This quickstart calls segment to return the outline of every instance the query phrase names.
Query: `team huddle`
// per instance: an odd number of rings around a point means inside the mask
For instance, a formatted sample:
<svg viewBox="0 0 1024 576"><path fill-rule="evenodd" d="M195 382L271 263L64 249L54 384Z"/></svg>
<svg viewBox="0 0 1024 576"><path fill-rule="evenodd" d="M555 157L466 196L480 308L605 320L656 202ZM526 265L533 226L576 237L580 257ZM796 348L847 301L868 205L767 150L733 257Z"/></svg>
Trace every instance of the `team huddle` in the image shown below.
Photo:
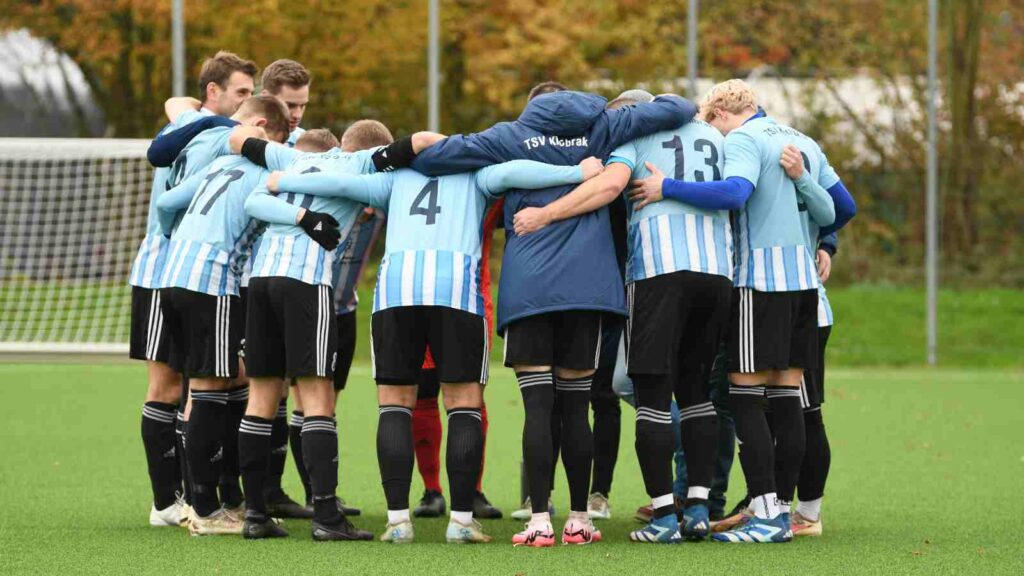
<svg viewBox="0 0 1024 576"><path fill-rule="evenodd" d="M357 120L338 138L328 130L299 128L309 99L311 76L297 61L279 60L266 67L256 94L256 65L226 51L204 61L199 84L203 100L180 97L165 102L168 123L149 148L154 174L146 235L132 268L131 357L147 361L149 381L141 428L153 493L150 524L187 527L193 535L240 534L249 539L286 537L278 518L310 518L313 540L371 540L374 536L349 521L361 512L338 497L338 434L335 411L356 347L356 287L379 231L387 227L370 320L370 349L379 407L376 452L388 511L382 542L414 542L413 517L450 516L445 538L452 543L491 542L478 520L503 516L482 493L489 355L496 333L520 388L525 416L522 440L525 499L513 517L528 522L512 544L533 547L554 546L552 487L556 462L561 457L569 486L569 512L560 537L565 545L601 541L593 520L610 518L608 499L619 446L620 398L636 407L636 451L650 503L636 512L645 525L629 535L637 543L673 543L710 538L727 543L781 542L822 532L820 508L831 455L822 418L825 347L833 318L824 289L840 230L856 213L853 199L814 140L770 118L746 83L733 79L714 86L697 106L680 96L629 90L612 101L549 81L534 88L520 117L475 134L449 136L423 131L398 140L377 120ZM736 439L748 494L730 514L724 504ZM496 227L506 231L497 305L491 303L490 244ZM306 495L296 502L281 487L289 446ZM447 414L448 501L439 482L441 432L438 395ZM410 513L413 466L417 463L427 491Z"/></svg>

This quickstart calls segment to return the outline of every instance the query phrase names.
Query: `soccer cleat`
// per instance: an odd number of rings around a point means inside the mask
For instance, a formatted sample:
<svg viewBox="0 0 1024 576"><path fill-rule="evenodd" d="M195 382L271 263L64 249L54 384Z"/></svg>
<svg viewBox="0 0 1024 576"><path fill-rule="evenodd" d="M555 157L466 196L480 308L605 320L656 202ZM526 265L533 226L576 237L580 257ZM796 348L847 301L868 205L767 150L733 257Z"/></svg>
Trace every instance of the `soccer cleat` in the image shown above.
<svg viewBox="0 0 1024 576"><path fill-rule="evenodd" d="M720 542L733 543L784 543L792 540L793 534L790 525L789 515L784 513L773 519L765 519L753 517L748 521L735 529L711 534L713 539Z"/></svg>
<svg viewBox="0 0 1024 576"><path fill-rule="evenodd" d="M388 523L385 528L384 532L380 537L380 541L385 542L390 542L395 544L412 543L414 540L414 531L412 521L402 521L394 524Z"/></svg>
<svg viewBox="0 0 1024 576"><path fill-rule="evenodd" d="M270 516L276 518L305 519L309 519L313 517L313 509L302 505L291 499L284 491L278 494L267 498L267 510Z"/></svg>
<svg viewBox="0 0 1024 576"><path fill-rule="evenodd" d="M367 531L358 529L343 516L337 524L324 524L314 520L312 523L312 537L314 541L367 541L373 539L373 534Z"/></svg>
<svg viewBox="0 0 1024 576"><path fill-rule="evenodd" d="M234 516L239 519L244 519L246 511L244 500L238 506L232 507L225 505L221 506L229 512Z"/></svg>
<svg viewBox="0 0 1024 576"><path fill-rule="evenodd" d="M473 512L474 518L485 519L501 519L503 515L502 511L496 507L492 505L482 492L477 492L473 501Z"/></svg>
<svg viewBox="0 0 1024 576"><path fill-rule="evenodd" d="M555 535L551 523L537 526L526 525L525 530L514 535L512 541L514 546L541 547L552 547L555 543Z"/></svg>
<svg viewBox="0 0 1024 576"><path fill-rule="evenodd" d="M595 492L589 496L587 508L588 514L591 519L601 519L606 520L611 518L611 513L610 504L606 496L600 493Z"/></svg>
<svg viewBox="0 0 1024 576"><path fill-rule="evenodd" d="M483 532L481 524L475 520L471 520L470 525L465 525L452 519L450 519L446 532L446 542L459 544L464 543L490 543L493 538Z"/></svg>
<svg viewBox="0 0 1024 576"><path fill-rule="evenodd" d="M651 522L653 519L653 507L650 505L646 505L638 508L634 515L634 519L640 522L647 523Z"/></svg>
<svg viewBox="0 0 1024 576"><path fill-rule="evenodd" d="M710 522L708 509L705 505L698 504L683 509L683 519L680 526L680 534L683 539L693 541L704 540L708 535L710 531Z"/></svg>
<svg viewBox="0 0 1024 576"><path fill-rule="evenodd" d="M794 512L791 517L791 528L794 537L799 536L821 536L823 527L821 517L816 521L810 520L798 512Z"/></svg>
<svg viewBox="0 0 1024 576"><path fill-rule="evenodd" d="M281 538L289 536L288 532L275 522L268 518L256 518L247 516L243 524L242 534L244 539L262 539Z"/></svg>
<svg viewBox="0 0 1024 576"><path fill-rule="evenodd" d="M243 530L243 521L225 508L220 508L208 516L204 517L199 516L193 509L189 522L189 529L192 536L242 534Z"/></svg>
<svg viewBox="0 0 1024 576"><path fill-rule="evenodd" d="M595 528L591 519L588 517L584 520L569 518L563 528L562 537L562 544L582 545L601 541L602 537L601 532Z"/></svg>
<svg viewBox="0 0 1024 576"><path fill-rule="evenodd" d="M431 490L425 490L419 503L413 511L413 517L431 518L440 517L444 515L446 511L446 501L443 495L439 492Z"/></svg>
<svg viewBox="0 0 1024 576"><path fill-rule="evenodd" d="M712 532L722 532L734 529L747 522L753 515L752 511L749 507L750 502L749 498L744 498L724 519L711 523Z"/></svg>
<svg viewBox="0 0 1024 576"><path fill-rule="evenodd" d="M675 544L681 542L681 537L679 531L679 522L674 514L669 514L660 518L653 518L644 528L630 532L630 540L643 543L670 544Z"/></svg>
<svg viewBox="0 0 1024 576"><path fill-rule="evenodd" d="M151 526L179 526L183 523L185 516L182 503L177 501L169 506L161 510L156 509L155 505L151 506L151 510L149 516L149 522Z"/></svg>
<svg viewBox="0 0 1024 576"><path fill-rule="evenodd" d="M341 498L337 498L339 509L344 515L349 517L361 515L361 509L353 507L348 506L345 501L345 500Z"/></svg>
<svg viewBox="0 0 1024 576"><path fill-rule="evenodd" d="M520 509L514 511L511 515L512 519L523 521L529 521L532 516L532 506L530 497L527 497L523 502ZM549 498L548 507L548 512L551 517L555 517L555 508L552 501Z"/></svg>

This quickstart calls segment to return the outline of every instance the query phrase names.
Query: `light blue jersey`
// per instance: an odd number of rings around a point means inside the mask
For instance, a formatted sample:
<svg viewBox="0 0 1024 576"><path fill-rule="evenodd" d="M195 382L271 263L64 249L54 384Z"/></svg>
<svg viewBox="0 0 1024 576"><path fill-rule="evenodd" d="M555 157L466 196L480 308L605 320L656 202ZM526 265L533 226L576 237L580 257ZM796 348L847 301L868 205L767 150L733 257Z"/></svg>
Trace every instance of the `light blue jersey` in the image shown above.
<svg viewBox="0 0 1024 576"><path fill-rule="evenodd" d="M297 127L290 133L285 145L290 148L294 148L299 138L305 133L305 128Z"/></svg>
<svg viewBox="0 0 1024 576"><path fill-rule="evenodd" d="M146 233L133 264L129 279L129 285L152 289L156 287L163 270L167 254L168 239L160 232L157 203L161 195L171 187L167 185L172 170L170 167L155 168L151 189ZM158 137L213 113L203 107L198 111L189 111L180 115L175 123L170 124L159 133Z"/></svg>
<svg viewBox="0 0 1024 576"><path fill-rule="evenodd" d="M238 295L243 263L249 254L260 223L250 218L244 208L247 197L264 184L269 172L239 156L227 156L214 160L205 173L195 175L165 194L158 204L162 214L174 214L179 210L184 210L184 215L174 232L170 243L168 260L160 284L161 288L177 287L217 296ZM167 232L174 217L162 219L161 224Z"/></svg>
<svg viewBox="0 0 1024 576"><path fill-rule="evenodd" d="M334 283L335 289L335 310L338 315L355 312L359 301L357 289L359 281L371 254L373 246L384 224L384 218L375 214L366 221L359 217L350 232L343 250L335 259Z"/></svg>
<svg viewBox="0 0 1024 576"><path fill-rule="evenodd" d="M821 328L831 326L833 325L834 321L833 311L825 289L824 285L820 283L818 290L819 303L818 306L818 327Z"/></svg>
<svg viewBox="0 0 1024 576"><path fill-rule="evenodd" d="M627 202L629 219L628 250L626 269L626 283L684 270L733 278L733 243L729 212L725 210L706 210L668 198L635 211L633 202ZM703 122L695 121L676 129L657 133L634 140L616 149L608 162L622 162L632 169L632 179L640 179L651 175L644 162L650 162L675 179L690 182L699 182L721 180L724 165L723 138L718 130Z"/></svg>
<svg viewBox="0 0 1024 576"><path fill-rule="evenodd" d="M351 199L284 192L277 197L294 206L296 215L299 208L330 214L338 221L342 237L342 244L333 251L327 251L307 235L295 222L294 217L286 222L272 221L263 234L259 250L255 253L251 277L288 277L308 284L333 286L335 261L346 246L346 239L363 206ZM378 148L348 153L337 148L321 153L305 153L281 146L271 144L266 147L266 161L269 169L283 171L287 174L299 174L320 172L357 175L374 173L372 155ZM253 217L259 218L258 203L248 210ZM263 186L258 192L265 195L270 194Z"/></svg>
<svg viewBox="0 0 1024 576"><path fill-rule="evenodd" d="M779 162L785 145L792 144L800 149L810 177L826 190L839 180L819 147L813 140L794 129L780 125L768 117L755 117L728 134L725 140L725 178L737 176L747 179L756 187L743 209L738 211L735 225L736 247L736 266L735 285L767 292L808 290L819 286L813 252L816 243L808 244L809 219L806 206L799 196L796 187Z"/></svg>
<svg viewBox="0 0 1024 576"><path fill-rule="evenodd" d="M553 166L532 161L519 160L487 167L479 171L431 178L409 169L361 177L321 174L282 177L280 190L340 195L387 211L387 225L385 255L380 266L374 301L374 312L390 308L409 306L445 306L484 316L484 301L480 286L484 218L489 205L508 189L536 189L581 182L583 173L579 166Z"/></svg>

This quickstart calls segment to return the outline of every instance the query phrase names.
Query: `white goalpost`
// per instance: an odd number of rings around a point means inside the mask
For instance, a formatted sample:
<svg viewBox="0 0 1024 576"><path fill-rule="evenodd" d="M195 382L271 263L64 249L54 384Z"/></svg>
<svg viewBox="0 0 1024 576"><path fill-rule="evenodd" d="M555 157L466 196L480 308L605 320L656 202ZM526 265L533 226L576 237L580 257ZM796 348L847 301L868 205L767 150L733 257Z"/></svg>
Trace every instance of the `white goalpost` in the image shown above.
<svg viewBox="0 0 1024 576"><path fill-rule="evenodd" d="M92 353L127 354L130 320L130 288L127 282L131 266L145 230L153 170L145 158L149 140L96 139L0 138L0 353Z"/></svg>

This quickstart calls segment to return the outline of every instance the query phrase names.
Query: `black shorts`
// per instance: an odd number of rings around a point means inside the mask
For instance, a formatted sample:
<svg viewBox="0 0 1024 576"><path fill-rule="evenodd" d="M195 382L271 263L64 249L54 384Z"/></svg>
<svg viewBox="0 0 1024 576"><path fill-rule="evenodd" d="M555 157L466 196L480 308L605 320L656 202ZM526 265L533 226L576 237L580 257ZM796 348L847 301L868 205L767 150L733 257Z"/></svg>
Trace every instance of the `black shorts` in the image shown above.
<svg viewBox="0 0 1024 576"><path fill-rule="evenodd" d="M658 375L681 374L684 368L704 375L702 381L707 382L728 321L733 289L731 280L724 276L687 271L678 271L633 282L628 288L630 315L627 331L627 374L632 375Z"/></svg>
<svg viewBox="0 0 1024 576"><path fill-rule="evenodd" d="M353 311L345 314L336 315L337 337L337 361L333 377L335 391L345 390L355 351L357 331L357 313Z"/></svg>
<svg viewBox="0 0 1024 576"><path fill-rule="evenodd" d="M602 341L602 312L589 310L568 310L534 315L513 322L506 327L504 337L504 365L508 367L517 366L549 366L575 370L597 369Z"/></svg>
<svg viewBox="0 0 1024 576"><path fill-rule="evenodd" d="M240 332L242 309L238 296L215 296L179 288L160 289L160 297L165 326L169 331L175 353L171 366L191 378L234 378L238 376L238 358L241 336Z"/></svg>
<svg viewBox="0 0 1024 576"><path fill-rule="evenodd" d="M432 398L436 399L439 395L440 391L440 382L437 375L437 370L434 368L422 368L416 381L417 389L417 399L427 399Z"/></svg>
<svg viewBox="0 0 1024 576"><path fill-rule="evenodd" d="M371 318L371 346L373 355L374 377L378 384L399 385L414 385L421 371L427 346L429 345L437 370L439 382L454 383L475 382L486 383L488 374L488 328L482 316L452 308L440 306L406 306L385 309L374 313Z"/></svg>
<svg viewBox="0 0 1024 576"><path fill-rule="evenodd" d="M816 290L780 292L763 292L748 288L735 288L733 298L728 340L729 373L749 373L796 368L813 371L818 365L817 320L818 295Z"/></svg>
<svg viewBox="0 0 1024 576"><path fill-rule="evenodd" d="M245 356L245 327L247 318L248 300L247 296L248 292L248 287L239 287L239 297L241 305L242 314L241 317L241 337L239 352L239 357L244 360Z"/></svg>
<svg viewBox="0 0 1024 576"><path fill-rule="evenodd" d="M315 377L332 379L336 364L337 332L334 305L330 286L308 284L288 277L256 277L249 280L246 343L247 351L246 366L249 377L266 378L292 378Z"/></svg>
<svg viewBox="0 0 1024 576"><path fill-rule="evenodd" d="M165 325L162 311L160 294L159 290L132 286L131 299L131 316L129 357L133 359L161 362L167 364L172 364L173 347L170 337Z"/></svg>
<svg viewBox="0 0 1024 576"><path fill-rule="evenodd" d="M831 326L818 327L818 366L814 369L805 370L802 388L802 407L806 409L820 407L825 401L824 385L825 381L825 351L831 330Z"/></svg>

